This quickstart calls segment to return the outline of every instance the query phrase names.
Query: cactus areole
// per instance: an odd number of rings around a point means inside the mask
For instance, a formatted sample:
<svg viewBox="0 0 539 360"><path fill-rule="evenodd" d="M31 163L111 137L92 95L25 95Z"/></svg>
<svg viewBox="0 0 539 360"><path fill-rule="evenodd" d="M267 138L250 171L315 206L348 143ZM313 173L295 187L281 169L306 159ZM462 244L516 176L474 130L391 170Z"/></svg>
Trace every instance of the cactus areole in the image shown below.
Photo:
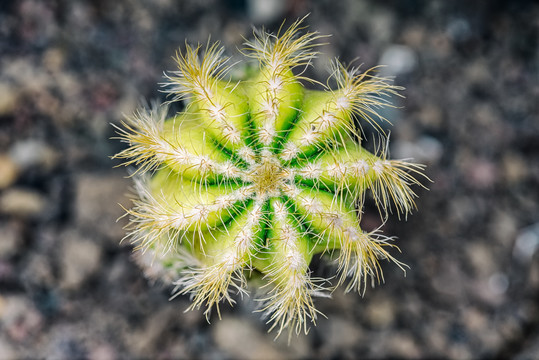
<svg viewBox="0 0 539 360"><path fill-rule="evenodd" d="M265 283L255 296L268 323L280 333L287 328L298 333L316 321L318 312L313 303L313 296L324 296L343 283L347 290L364 291L366 285L381 280L380 260L390 260L403 267L391 254L394 239L382 235L380 229L365 232L360 225L365 195L372 197L384 222L390 212L406 215L415 207L413 185L421 185L416 178L423 176L423 165L387 158L387 138L379 124L386 120L376 112L382 107L391 106L390 97L402 90L388 79L375 75L375 69L362 72L357 68L347 68L337 61L332 64L330 80L336 85L317 91L304 88L310 80L302 74L316 54L317 33L304 32L299 20L283 33L255 32L253 40L246 43L245 55L258 61L255 73L238 82L227 78L228 61L218 44L195 48L188 46L175 57L178 69L168 74L165 86L173 101L184 101L185 110L171 115L166 105L154 105L127 118L117 129L120 139L128 144L127 148L115 156L134 168L136 194L131 208L126 210L130 220L127 234L147 272L175 284L174 294L191 294L192 308L204 308L207 315L223 301L233 303L238 294L247 294L247 279L259 272ZM333 282L312 276L309 266L312 257L323 255L335 263L336 278ZM362 123L379 130L382 145L375 155L360 145Z"/></svg>

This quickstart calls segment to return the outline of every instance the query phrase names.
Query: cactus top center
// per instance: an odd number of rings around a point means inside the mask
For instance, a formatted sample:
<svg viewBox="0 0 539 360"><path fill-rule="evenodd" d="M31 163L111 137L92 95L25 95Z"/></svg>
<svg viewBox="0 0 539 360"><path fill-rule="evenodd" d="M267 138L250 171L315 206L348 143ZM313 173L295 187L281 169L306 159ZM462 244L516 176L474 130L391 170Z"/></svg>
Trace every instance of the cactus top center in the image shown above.
<svg viewBox="0 0 539 360"><path fill-rule="evenodd" d="M253 185L258 198L265 199L269 197L278 196L281 189L289 183L290 175L290 170L282 167L282 165L276 157L272 155L263 153L260 157L259 161L253 165L248 173L248 178Z"/></svg>

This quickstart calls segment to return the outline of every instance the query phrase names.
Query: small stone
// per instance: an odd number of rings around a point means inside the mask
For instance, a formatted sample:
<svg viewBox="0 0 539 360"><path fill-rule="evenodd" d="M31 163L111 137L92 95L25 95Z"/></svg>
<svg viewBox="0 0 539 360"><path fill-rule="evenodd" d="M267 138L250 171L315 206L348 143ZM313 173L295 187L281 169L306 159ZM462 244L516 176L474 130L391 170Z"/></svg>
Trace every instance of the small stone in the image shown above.
<svg viewBox="0 0 539 360"><path fill-rule="evenodd" d="M13 262L9 260L4 260L0 259L0 280L1 282L6 281L18 281L18 274L16 274Z"/></svg>
<svg viewBox="0 0 539 360"><path fill-rule="evenodd" d="M395 76L408 74L416 68L417 64L417 55L410 47L403 45L391 45L385 49L380 59L379 63L386 66L382 70L383 75L391 75Z"/></svg>
<svg viewBox="0 0 539 360"><path fill-rule="evenodd" d="M511 355L513 359L518 360L530 360L535 359L537 358L537 354L539 354L539 336L536 334L533 339L531 339L525 342L524 347L525 348L522 348L518 354L513 354Z"/></svg>
<svg viewBox="0 0 539 360"><path fill-rule="evenodd" d="M494 216L491 222L490 231L492 234L493 239L496 239L496 242L504 246L509 248L514 245L514 240L518 233L518 229L517 220L514 215L514 214L510 209L501 208L494 211Z"/></svg>
<svg viewBox="0 0 539 360"><path fill-rule="evenodd" d="M111 360L118 359L119 355L113 347L109 344L101 344L94 347L89 350L88 359L93 360Z"/></svg>
<svg viewBox="0 0 539 360"><path fill-rule="evenodd" d="M448 348L445 354L444 355L449 358L454 359L471 359L475 357L471 355L475 352L473 352L470 345L468 344L457 342L453 342Z"/></svg>
<svg viewBox="0 0 539 360"><path fill-rule="evenodd" d="M452 52L452 45L451 40L447 34L439 32L431 32L428 36L425 47L429 50L423 52L428 54L438 60L444 60L451 56Z"/></svg>
<svg viewBox="0 0 539 360"><path fill-rule="evenodd" d="M177 318L176 308L172 307L165 307L154 311L152 315L147 318L145 323L141 328L126 334L126 344L138 355L144 357L150 357L160 350L159 342L163 334L167 333L171 325Z"/></svg>
<svg viewBox="0 0 539 360"><path fill-rule="evenodd" d="M53 73L57 73L61 71L64 66L65 60L65 56L64 51L59 48L51 48L46 51L43 55L43 64L45 68L49 71Z"/></svg>
<svg viewBox="0 0 539 360"><path fill-rule="evenodd" d="M187 358L186 354L188 354L189 344L187 341L181 338L177 337L173 342L174 343L170 344L166 350L167 356L167 358L174 359L178 359ZM98 360L100 359L95 359Z"/></svg>
<svg viewBox="0 0 539 360"><path fill-rule="evenodd" d="M484 330L489 327L489 322L484 312L480 311L472 306L468 308L464 309L462 315L461 314L462 321L468 331L472 333L476 334Z"/></svg>
<svg viewBox="0 0 539 360"><path fill-rule="evenodd" d="M77 223L84 229L91 229L97 233L105 235L116 244L126 235L123 229L126 219L118 220L125 213L119 204L127 205L129 201L126 196L130 186L130 180L115 172L110 175L83 174L76 179L76 195Z"/></svg>
<svg viewBox="0 0 539 360"><path fill-rule="evenodd" d="M7 259L17 253L22 242L20 235L15 226L8 223L0 223L0 259Z"/></svg>
<svg viewBox="0 0 539 360"><path fill-rule="evenodd" d="M397 333L392 336L387 345L390 357L395 357L412 359L416 359L421 357L421 353L420 348L418 345L410 335L406 333Z"/></svg>
<svg viewBox="0 0 539 360"><path fill-rule="evenodd" d="M61 254L62 272L62 278L60 282L60 287L64 289L76 289L86 280L98 270L101 262L102 251L100 247L93 241L86 239L80 234L75 231L69 231L63 234L63 245Z"/></svg>
<svg viewBox="0 0 539 360"><path fill-rule="evenodd" d="M534 291L539 291L539 261L533 261L529 267L528 273L529 275L529 286L528 284L529 289L537 289Z"/></svg>
<svg viewBox="0 0 539 360"><path fill-rule="evenodd" d="M464 280L465 276L463 273L462 267L454 260L444 259L436 265L438 268L435 274L431 276L432 285L434 289L447 299L460 299L464 293Z"/></svg>
<svg viewBox="0 0 539 360"><path fill-rule="evenodd" d="M431 103L427 103L422 105L418 112L416 116L420 123L424 126L432 129L436 129L436 130L441 128L444 122L444 116L442 110L438 104Z"/></svg>
<svg viewBox="0 0 539 360"><path fill-rule="evenodd" d="M27 261L24 265L21 275L21 278L24 283L28 285L35 285L45 287L55 286L57 281L54 274L51 262L52 258L39 253L31 253L28 257Z"/></svg>
<svg viewBox="0 0 539 360"><path fill-rule="evenodd" d="M502 337L500 333L500 327L498 322L495 323L485 315L484 311L480 311L475 308L471 307L464 310L462 314L460 314L460 322L463 323L466 328L465 333L471 334L478 339L481 346L481 352L490 351L487 349L496 349L502 347ZM493 355L488 353L484 355Z"/></svg>
<svg viewBox="0 0 539 360"><path fill-rule="evenodd" d="M15 111L18 95L16 90L13 86L8 83L4 82L0 82L0 115L3 116L11 114Z"/></svg>
<svg viewBox="0 0 539 360"><path fill-rule="evenodd" d="M446 32L450 39L457 43L461 43L466 41L472 36L472 32L471 27L467 19L459 17L452 20L447 24Z"/></svg>
<svg viewBox="0 0 539 360"><path fill-rule="evenodd" d="M60 157L58 153L51 147L47 144L39 140L31 139L17 142L10 150L10 156L17 166L23 171L31 168L38 167L45 170L51 170L57 164Z"/></svg>
<svg viewBox="0 0 539 360"><path fill-rule="evenodd" d="M323 331L325 338L325 346L332 350L337 349L353 347L355 345L363 338L362 333L356 324L347 319L334 316L327 320L327 331Z"/></svg>
<svg viewBox="0 0 539 360"><path fill-rule="evenodd" d="M485 58L480 58L465 65L464 70L464 76L471 84L484 85L489 83L489 81L492 81L493 77L492 73L489 70L489 66Z"/></svg>
<svg viewBox="0 0 539 360"><path fill-rule="evenodd" d="M93 321L89 321L85 326L72 323L74 322L57 324L47 331L47 340L40 350L40 355L45 358L50 359L68 360L69 359L88 359L88 352L87 347L89 343L86 333L89 326L93 325Z"/></svg>
<svg viewBox="0 0 539 360"><path fill-rule="evenodd" d="M539 249L539 223L536 223L519 231L513 250L513 255L519 262L527 263L531 261L534 255Z"/></svg>
<svg viewBox="0 0 539 360"><path fill-rule="evenodd" d="M7 341L1 334L0 337L0 353L2 357L2 359L18 359L20 356L16 354L15 350L8 340Z"/></svg>
<svg viewBox="0 0 539 360"><path fill-rule="evenodd" d="M218 347L224 351L233 358L242 359L259 359L261 356L268 359L282 359L287 358L286 354L275 347L271 337L261 333L260 331L247 321L242 321L236 318L232 318L226 317L212 325L212 333L214 340Z"/></svg>
<svg viewBox="0 0 539 360"><path fill-rule="evenodd" d="M31 336L39 332L43 324L43 318L30 301L25 296L11 296L9 297L1 298L2 300L0 306L0 325L11 340L15 342L27 342Z"/></svg>
<svg viewBox="0 0 539 360"><path fill-rule="evenodd" d="M467 165L465 170L466 172L466 180L471 187L478 189L487 189L492 188L499 178L499 173L497 165L490 160L486 159L475 158L470 161Z"/></svg>
<svg viewBox="0 0 539 360"><path fill-rule="evenodd" d="M430 164L435 164L440 160L443 154L443 147L440 141L435 138L428 136L423 136L416 141L396 141L392 144L394 157L401 159L412 159L414 162Z"/></svg>
<svg viewBox="0 0 539 360"><path fill-rule="evenodd" d="M446 335L447 331L448 323L442 319L438 318L438 319L431 321L429 324L428 330L423 330L426 341L425 342L425 347L429 347L433 352L435 354L441 354L445 353L447 346L448 340ZM439 357L435 355L434 358Z"/></svg>
<svg viewBox="0 0 539 360"><path fill-rule="evenodd" d="M413 25L406 27L403 32L401 36L403 43L415 49L419 49L423 46L425 39L427 29L423 25L418 23L413 23Z"/></svg>
<svg viewBox="0 0 539 360"><path fill-rule="evenodd" d="M494 273L497 269L497 265L495 261L495 257L492 250L492 247L487 244L478 243L476 242L468 245L465 250L466 255L469 263L474 271L475 275L482 278L487 277Z"/></svg>
<svg viewBox="0 0 539 360"><path fill-rule="evenodd" d="M17 180L18 174L18 168L16 164L12 160L10 157L2 154L0 154L0 190L6 188L10 186Z"/></svg>
<svg viewBox="0 0 539 360"><path fill-rule="evenodd" d="M248 0L248 10L249 16L253 22L258 23L265 23L270 22L276 19L281 17L286 8L286 1L282 0L275 0L271 1L265 0Z"/></svg>
<svg viewBox="0 0 539 360"><path fill-rule="evenodd" d="M386 44L392 41L396 22L395 14L391 11L384 10L381 8L377 8L372 11L369 17L369 38L372 43Z"/></svg>
<svg viewBox="0 0 539 360"><path fill-rule="evenodd" d="M509 287L510 282L508 277L505 273L499 272L497 272L493 274L488 278L488 284L489 290L495 294L496 295L501 295L505 293Z"/></svg>
<svg viewBox="0 0 539 360"><path fill-rule="evenodd" d="M46 200L43 195L35 191L21 188L10 188L3 193L0 198L0 212L9 215L21 217L35 217L41 214L44 210L46 206Z"/></svg>
<svg viewBox="0 0 539 360"><path fill-rule="evenodd" d="M369 303L366 310L366 314L369 321L372 326L376 328L381 329L389 327L393 323L395 316L395 307L393 301L387 298L383 298L376 300L376 299Z"/></svg>
<svg viewBox="0 0 539 360"><path fill-rule="evenodd" d="M524 158L520 155L514 152L508 152L503 155L502 161L502 174L506 180L510 185L515 185L525 180L529 173L529 167Z"/></svg>

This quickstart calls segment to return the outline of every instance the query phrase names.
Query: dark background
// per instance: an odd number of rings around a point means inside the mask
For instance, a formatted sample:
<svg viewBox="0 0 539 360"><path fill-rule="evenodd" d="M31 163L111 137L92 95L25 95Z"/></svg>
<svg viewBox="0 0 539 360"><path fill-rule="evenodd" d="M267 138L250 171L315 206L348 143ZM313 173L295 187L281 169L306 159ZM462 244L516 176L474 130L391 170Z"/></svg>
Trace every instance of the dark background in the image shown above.
<svg viewBox="0 0 539 360"><path fill-rule="evenodd" d="M3 0L0 4L0 359L23 358L77 359L149 358L260 359L301 358L503 358L530 359L539 357L539 6L528 1L363 1L165 0L71 1ZM119 246L125 221L119 220L131 182L109 157L123 148L121 143L114 141L112 125L134 111L142 99L165 99L159 88L164 70L174 70L172 55L187 41L193 43L220 40L236 59L241 59L237 50L256 25L275 31L285 18L289 22L308 13L309 29L332 35L308 74L325 82L329 60L337 56L346 63L356 58L367 67L385 62L384 74L396 76L396 84L406 87L399 109L387 115L392 119L391 148L393 158L412 158L428 165L429 191L419 190L418 210L404 222L392 216L384 233L398 236L402 253L396 257L411 266L405 277L396 266L384 263L385 282L362 296L335 291L332 299L317 299L317 307L327 315L307 336L292 337L289 347L285 336L274 342L265 325L252 311L256 304L248 299L233 308L222 306L223 318L208 324L199 311L183 313L190 301L186 296L169 302L170 287L148 282L132 260L130 246ZM314 270L322 273L328 270L317 264Z"/></svg>

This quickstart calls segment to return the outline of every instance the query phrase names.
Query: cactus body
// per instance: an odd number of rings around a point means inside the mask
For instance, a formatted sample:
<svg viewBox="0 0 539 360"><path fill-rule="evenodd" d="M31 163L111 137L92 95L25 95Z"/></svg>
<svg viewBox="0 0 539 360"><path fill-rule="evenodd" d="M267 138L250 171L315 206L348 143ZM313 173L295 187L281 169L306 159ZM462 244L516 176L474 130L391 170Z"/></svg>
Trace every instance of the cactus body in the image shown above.
<svg viewBox="0 0 539 360"><path fill-rule="evenodd" d="M130 217L129 236L140 256L176 285L176 294L192 294L192 308L205 307L207 316L223 300L234 303L232 293L246 293L247 278L255 271L263 274L266 282L260 308L279 333L286 328L300 332L318 317L312 297L327 295L326 280L312 278L308 267L313 256L326 253L337 262L337 285L345 283L347 290L363 291L366 284L381 278L380 258L391 260L401 266L389 253L393 240L376 231L366 232L360 228L360 219L366 192L371 193L384 220L392 206L399 214L407 214L413 209L415 194L410 186L419 183L413 175L422 175L423 166L403 161L389 160L385 147L375 155L362 148L358 141L360 130L355 124L356 117L376 127L383 118L377 114L378 107L391 106L388 99L400 89L371 71L361 73L358 68L346 68L336 61L331 72L338 88L321 91L307 90L303 85L306 79L297 73L316 56L314 40L320 37L315 32L298 36L301 21L297 21L282 35L256 33L254 41L247 43L246 54L258 60L259 66L255 74L240 82L226 80L227 61L217 44L202 49L187 46L186 51L176 56L178 70L168 75L168 89L176 101L183 100L186 104L185 111L169 117L166 105L142 110L124 121L117 133L130 147L115 156L126 164L139 166L135 174L137 194L132 208L127 210Z"/></svg>

